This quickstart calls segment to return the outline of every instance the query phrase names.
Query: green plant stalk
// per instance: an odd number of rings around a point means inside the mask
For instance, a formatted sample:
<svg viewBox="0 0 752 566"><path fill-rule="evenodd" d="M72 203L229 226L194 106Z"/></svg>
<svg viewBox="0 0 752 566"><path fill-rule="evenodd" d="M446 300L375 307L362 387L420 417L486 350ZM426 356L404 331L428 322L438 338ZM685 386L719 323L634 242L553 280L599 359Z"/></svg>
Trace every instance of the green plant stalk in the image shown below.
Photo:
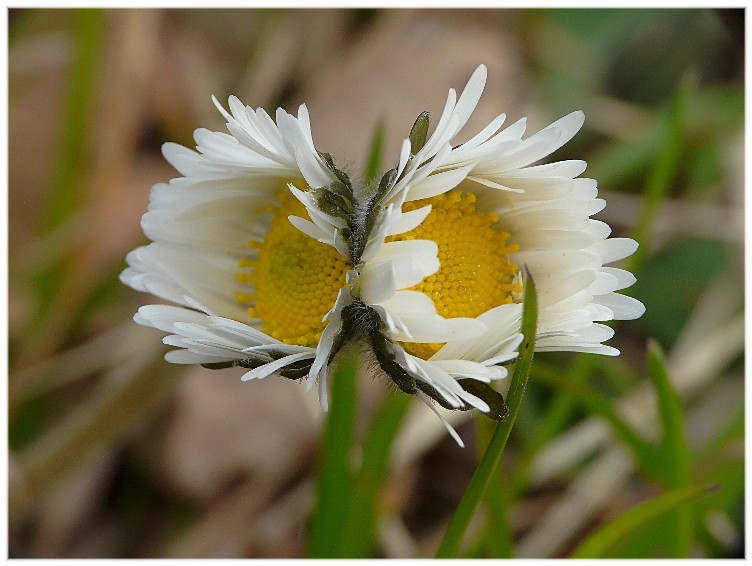
<svg viewBox="0 0 752 566"><path fill-rule="evenodd" d="M378 523L378 495L383 487L388 475L390 449L409 406L412 396L400 393L393 393L386 398L369 429L370 433L364 445L361 468L355 481L352 502L348 509L344 535L342 536L339 556L343 558L370 558L375 539L375 530Z"/></svg>
<svg viewBox="0 0 752 566"><path fill-rule="evenodd" d="M436 554L436 558L450 558L456 556L463 538L472 518L480 503L505 447L518 413L529 375L534 352L537 318L537 305L534 282L528 275L524 293L522 325L521 329L524 336L523 346L517 359L511 380L506 402L509 410L506 420L498 422L486 451L464 494L443 538Z"/></svg>
<svg viewBox="0 0 752 566"><path fill-rule="evenodd" d="M353 479L350 452L354 431L357 403L357 367L354 360L343 360L331 380L331 402L322 444L317 477L317 502L308 528L308 556L312 558L334 558L339 551L349 505L352 503Z"/></svg>
<svg viewBox="0 0 752 566"><path fill-rule="evenodd" d="M632 532L647 522L658 517L691 501L695 500L716 490L716 486L691 486L666 492L652 499L637 505L605 524L585 539L571 554L569 558L603 558Z"/></svg>
<svg viewBox="0 0 752 566"><path fill-rule="evenodd" d="M658 408L663 430L663 437L659 447L660 461L660 468L666 486L672 490L690 485L690 458L684 422L684 417L680 399L668 375L662 350L659 344L651 339L648 343L648 366L658 399ZM672 512L665 527L665 533L671 558L687 558L692 548L694 529L692 507L685 505Z"/></svg>

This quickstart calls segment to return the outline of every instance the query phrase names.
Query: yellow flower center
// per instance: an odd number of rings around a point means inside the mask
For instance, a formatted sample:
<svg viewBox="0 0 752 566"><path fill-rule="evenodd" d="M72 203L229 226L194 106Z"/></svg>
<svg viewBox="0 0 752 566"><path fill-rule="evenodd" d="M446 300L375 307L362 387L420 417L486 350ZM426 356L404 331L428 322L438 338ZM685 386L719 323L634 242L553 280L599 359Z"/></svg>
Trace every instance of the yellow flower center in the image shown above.
<svg viewBox="0 0 752 566"><path fill-rule="evenodd" d="M274 338L289 344L312 347L316 346L327 323L322 322L322 317L334 306L338 292L345 284L345 276L349 266L346 260L331 246L320 242L301 232L290 223L288 216L293 215L309 219L306 209L295 197L288 193L281 193L279 206L271 205L267 210L274 215L270 229L262 242L253 241L248 245L259 250L257 259L240 261L241 271L236 275L239 281L253 284L252 293L237 293L237 301L254 304L247 310L250 316L261 320L261 330Z"/></svg>
<svg viewBox="0 0 752 566"><path fill-rule="evenodd" d="M287 220L290 215L309 218L304 206L291 194L282 192L279 205L270 205L267 209L273 216L270 229L262 242L253 241L248 245L259 250L256 259L242 259L236 279L251 286L249 291L236 293L236 300L252 305L247 309L250 317L260 319L262 332L286 343L312 347L316 346L327 324L321 320L335 303L338 292L345 284L346 273L351 266L332 246L320 242L298 230ZM387 241L424 239L437 242L440 270L410 289L425 293L432 299L438 313L446 318L463 317L476 317L496 306L512 302L515 294L522 291L516 279L518 268L507 256L518 249L517 245L508 243L509 234L498 229L498 215L477 210L475 195L457 190L449 193L403 204L403 211L407 212L430 204L433 208L421 225L409 232L389 237ZM442 347L442 343L404 343L405 350L426 360Z"/></svg>
<svg viewBox="0 0 752 566"><path fill-rule="evenodd" d="M437 242L440 267L438 272L426 278L412 289L425 293L432 299L438 313L446 318L461 317L476 317L490 309L513 301L513 294L521 292L521 287L515 278L518 272L517 266L508 260L508 255L518 250L519 246L508 242L509 234L497 228L498 215L477 210L475 195L456 190L451 192L427 199L405 203L402 210L406 212L430 204L433 208L422 224L410 232L390 237L388 241L423 239ZM405 350L426 360L442 347L442 343L404 343Z"/></svg>

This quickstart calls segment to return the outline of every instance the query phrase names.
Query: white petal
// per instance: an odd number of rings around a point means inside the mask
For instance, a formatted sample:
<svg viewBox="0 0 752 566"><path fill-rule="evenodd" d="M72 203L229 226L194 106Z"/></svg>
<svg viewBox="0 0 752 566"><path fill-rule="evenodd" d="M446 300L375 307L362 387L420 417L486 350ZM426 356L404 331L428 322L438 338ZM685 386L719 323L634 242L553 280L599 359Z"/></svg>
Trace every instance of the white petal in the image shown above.
<svg viewBox="0 0 752 566"><path fill-rule="evenodd" d="M334 245L334 231L327 233L314 223L294 215L289 215L288 219L292 225L305 234L323 243Z"/></svg>
<svg viewBox="0 0 752 566"><path fill-rule="evenodd" d="M453 150L452 155L452 163L459 163L464 159L468 159L473 160L472 156L475 151L500 129L506 119L506 114L501 114L493 120L482 130L472 138Z"/></svg>
<svg viewBox="0 0 752 566"><path fill-rule="evenodd" d="M476 68L465 87L455 107L454 112L459 115L460 119L457 128L458 131L466 124L477 105L483 92L487 78L487 69L485 65L481 64Z"/></svg>
<svg viewBox="0 0 752 566"><path fill-rule="evenodd" d="M380 303L394 296L398 288L394 263L387 261L371 267L361 273L361 288L360 292L362 300L369 305Z"/></svg>
<svg viewBox="0 0 752 566"><path fill-rule="evenodd" d="M411 147L411 141L408 139L404 139L403 142L398 163L397 171L396 174L398 179L401 176L407 164L410 157Z"/></svg>
<svg viewBox="0 0 752 566"><path fill-rule="evenodd" d="M416 291L404 290L396 292L389 300L381 302L381 306L385 308L400 314L408 315L429 316L436 315L436 308L431 298L422 292Z"/></svg>
<svg viewBox="0 0 752 566"><path fill-rule="evenodd" d="M638 249L638 242L628 238L609 238L590 247L588 250L599 255L603 264L607 264L622 259L631 255Z"/></svg>
<svg viewBox="0 0 752 566"><path fill-rule="evenodd" d="M409 332L409 336L394 336L398 340L407 340L418 343L437 343L476 338L481 336L487 331L487 327L478 319L461 317L455 318L444 318L438 315L430 316L416 316L397 313L400 319Z"/></svg>
<svg viewBox="0 0 752 566"><path fill-rule="evenodd" d="M589 289L597 277L597 272L593 270L581 270L573 273L566 273L559 277L551 276L542 279L537 287L539 308L543 309L549 307L569 298L583 290Z"/></svg>
<svg viewBox="0 0 752 566"><path fill-rule="evenodd" d="M595 297L594 302L605 306L612 310L615 320L632 320L641 317L645 311L645 306L638 300L632 297L616 293L610 293Z"/></svg>
<svg viewBox="0 0 752 566"><path fill-rule="evenodd" d="M522 310L520 304L509 304L496 307L481 315L478 320L484 323L487 329L486 333L481 337L448 342L435 354L431 357L431 361L439 360L462 359L484 362L490 358L501 358L497 361L505 361L516 357L515 349L521 341L520 327Z"/></svg>
<svg viewBox="0 0 752 566"><path fill-rule="evenodd" d="M434 364L450 374L456 376L470 378L487 383L493 380L499 379L506 374L506 369L497 367L488 367L476 362L465 360L429 360Z"/></svg>
<svg viewBox="0 0 752 566"><path fill-rule="evenodd" d="M179 172L183 175L187 175L195 170L197 161L200 157L198 153L174 142L167 142L162 145L162 153L166 160Z"/></svg>
<svg viewBox="0 0 752 566"><path fill-rule="evenodd" d="M309 186L316 188L326 186L334 180L333 174L328 171L313 154L308 147L304 148L298 147L295 154L296 161L302 174Z"/></svg>
<svg viewBox="0 0 752 566"><path fill-rule="evenodd" d="M405 233L417 228L423 222L432 209L431 204L423 207L400 214L398 220L390 226L386 234L388 236Z"/></svg>
<svg viewBox="0 0 752 566"><path fill-rule="evenodd" d="M507 185L502 184L485 177L471 175L466 178L469 180L490 188L499 190L519 193L523 193L525 189L519 188L514 188Z"/></svg>
<svg viewBox="0 0 752 566"><path fill-rule="evenodd" d="M242 381L246 381L254 379L262 379L282 368L295 362L304 359L310 359L314 357L313 352L302 352L300 353L292 354L246 372L241 378Z"/></svg>
<svg viewBox="0 0 752 566"><path fill-rule="evenodd" d="M133 319L139 324L156 328L164 332L173 332L173 324L178 321L195 323L199 323L206 320L206 315L201 313L184 308L170 305L146 305L139 308Z"/></svg>
<svg viewBox="0 0 752 566"><path fill-rule="evenodd" d="M441 266L438 257L438 247L435 242L427 240L404 240L406 241L389 242L382 245L376 258L364 265L361 272L362 284L369 285L379 284L379 279L387 274L390 269L397 289L404 289L418 284L425 278L437 272ZM384 267L384 263L392 264L388 269Z"/></svg>
<svg viewBox="0 0 752 566"><path fill-rule="evenodd" d="M612 290L618 290L627 288L633 285L636 281L636 277L630 272L626 270L610 267L603 267L601 271L615 277L617 281L617 286Z"/></svg>

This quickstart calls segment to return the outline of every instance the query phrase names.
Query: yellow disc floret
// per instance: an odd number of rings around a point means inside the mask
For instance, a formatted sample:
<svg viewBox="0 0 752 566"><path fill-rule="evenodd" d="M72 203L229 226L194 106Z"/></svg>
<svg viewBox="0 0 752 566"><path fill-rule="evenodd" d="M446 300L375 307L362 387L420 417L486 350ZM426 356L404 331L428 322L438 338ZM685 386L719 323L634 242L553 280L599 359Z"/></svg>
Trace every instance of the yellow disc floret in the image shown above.
<svg viewBox="0 0 752 566"><path fill-rule="evenodd" d="M433 208L422 224L410 232L390 237L389 241L421 239L437 242L440 267L438 272L426 278L412 289L425 293L432 299L438 313L445 318L464 317L476 317L492 308L513 301L513 294L521 292L521 286L514 281L518 271L517 266L509 261L508 254L517 251L518 246L508 243L509 234L499 230L497 214L483 212L477 209L475 195L457 190L427 199L405 203L402 210L406 212L430 204ZM406 350L414 355L426 359L440 349L443 344L405 343Z"/></svg>
<svg viewBox="0 0 752 566"><path fill-rule="evenodd" d="M316 346L326 325L322 319L335 303L338 292L345 284L345 276L349 267L347 262L332 246L322 243L298 230L290 223L288 216L293 215L310 219L304 207L294 196L284 192L280 197L281 204L267 209L275 215L263 242L250 242L251 247L259 249L257 259L241 260L238 280L253 283L253 293L237 293L237 300L255 303L247 310L251 317L260 319L262 331L285 343L312 347Z"/></svg>

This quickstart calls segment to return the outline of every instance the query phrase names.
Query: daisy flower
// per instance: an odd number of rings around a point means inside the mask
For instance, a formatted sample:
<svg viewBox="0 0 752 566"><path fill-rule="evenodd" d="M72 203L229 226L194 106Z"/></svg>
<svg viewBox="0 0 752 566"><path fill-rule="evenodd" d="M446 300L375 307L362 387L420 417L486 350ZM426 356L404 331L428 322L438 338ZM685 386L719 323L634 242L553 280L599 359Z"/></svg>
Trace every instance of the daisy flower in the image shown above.
<svg viewBox="0 0 752 566"><path fill-rule="evenodd" d="M605 265L633 254L638 244L629 238L611 238L609 225L590 218L606 205L597 195L597 181L580 177L587 165L581 160L540 163L577 133L584 121L583 112L573 112L527 138L525 118L508 125L503 113L463 145L451 145L478 103L486 81L486 67L477 68L459 98L453 89L430 137L428 112L419 115L392 169L371 185L358 183L337 166L333 157L316 149L305 104L294 116L279 108L274 118L230 96L227 111L215 98L214 103L226 119L228 133L195 130L196 151L168 142L162 153L182 176L154 187L141 227L153 243L130 252L122 282L172 303L141 306L134 320L167 333L164 343L177 348L165 354L167 361L215 368L238 366L248 369L242 380L261 379L273 374L317 384L322 408L328 409L327 376L343 347L354 343L364 348L400 390L414 394L441 417L434 401L446 409L465 410L475 408L498 420L506 416L503 398L490 383L504 378L521 342L521 301L525 270L535 279L539 305L536 350L619 354L615 348L602 344L614 334L604 321L638 318L645 310L639 301L616 292L635 283L631 272Z"/></svg>

